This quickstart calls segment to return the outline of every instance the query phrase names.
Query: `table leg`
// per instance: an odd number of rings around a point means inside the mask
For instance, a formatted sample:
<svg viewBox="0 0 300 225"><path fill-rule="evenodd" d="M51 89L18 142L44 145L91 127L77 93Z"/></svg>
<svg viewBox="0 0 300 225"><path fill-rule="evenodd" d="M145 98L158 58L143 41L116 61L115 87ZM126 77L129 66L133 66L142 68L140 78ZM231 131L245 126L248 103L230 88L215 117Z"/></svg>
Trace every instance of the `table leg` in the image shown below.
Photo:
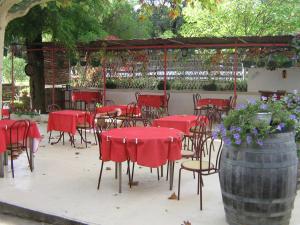
<svg viewBox="0 0 300 225"><path fill-rule="evenodd" d="M121 177L122 173L122 163L121 162L117 164L119 164L119 193L122 193L122 184L121 186L122 182L122 175Z"/></svg>
<svg viewBox="0 0 300 225"><path fill-rule="evenodd" d="M174 189L173 188L173 184L174 172L174 161L171 161L170 164L170 190Z"/></svg>
<svg viewBox="0 0 300 225"><path fill-rule="evenodd" d="M4 165L7 166L8 164L8 151L5 151L4 154Z"/></svg>
<svg viewBox="0 0 300 225"><path fill-rule="evenodd" d="M0 177L3 178L4 176L4 153L2 153L4 152L0 153Z"/></svg>
<svg viewBox="0 0 300 225"><path fill-rule="evenodd" d="M30 150L29 154L30 158L30 166L32 172L34 169L34 151L33 153L34 149L34 140L33 138L29 138L29 149L30 147L29 151Z"/></svg>

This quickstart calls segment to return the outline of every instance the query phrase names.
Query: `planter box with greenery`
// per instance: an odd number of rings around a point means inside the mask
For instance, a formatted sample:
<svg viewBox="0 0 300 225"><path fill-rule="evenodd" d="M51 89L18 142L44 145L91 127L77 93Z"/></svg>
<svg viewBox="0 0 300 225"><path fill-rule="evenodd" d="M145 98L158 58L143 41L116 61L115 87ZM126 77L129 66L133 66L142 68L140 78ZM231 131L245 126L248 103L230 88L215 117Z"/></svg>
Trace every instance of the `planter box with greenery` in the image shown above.
<svg viewBox="0 0 300 225"><path fill-rule="evenodd" d="M213 134L214 138L222 137L225 143L220 162L220 171L219 176L227 222L231 225L288 225L296 193L297 161L296 150L295 137L293 129L296 122L296 116L290 113L282 102L272 100L268 102L251 100L245 105L241 105L237 110L231 111L224 121ZM266 117L259 116L258 113L266 114ZM268 115L272 116L268 119Z"/></svg>

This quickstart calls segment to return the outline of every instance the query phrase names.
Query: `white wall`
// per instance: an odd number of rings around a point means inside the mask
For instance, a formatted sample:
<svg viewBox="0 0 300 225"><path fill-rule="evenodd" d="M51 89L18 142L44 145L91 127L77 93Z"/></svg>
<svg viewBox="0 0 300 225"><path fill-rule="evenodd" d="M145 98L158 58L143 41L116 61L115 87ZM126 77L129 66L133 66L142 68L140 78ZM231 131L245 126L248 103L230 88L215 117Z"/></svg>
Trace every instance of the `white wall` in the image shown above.
<svg viewBox="0 0 300 225"><path fill-rule="evenodd" d="M193 98L192 100L193 93L196 93L196 91L192 92L174 91L170 91L169 112L171 114L193 114ZM130 102L136 101L134 93L137 91L139 91L142 93L154 93L159 94L157 93L163 94L163 92L157 91L142 91L138 90L126 89L107 89L106 98L112 100L117 104L127 104ZM209 91L199 91L202 98L228 98L233 95L233 92ZM239 92L237 101L238 103L243 102L250 98L254 98L259 99L259 93Z"/></svg>
<svg viewBox="0 0 300 225"><path fill-rule="evenodd" d="M295 68L291 68L285 69L287 73L286 79L282 79L282 73L283 69L277 69L273 71L267 70L263 68L251 68L248 73L248 91L252 92L256 92L260 90L270 91L285 90L288 92L291 92L296 89L300 91L300 68L298 67L293 67Z"/></svg>

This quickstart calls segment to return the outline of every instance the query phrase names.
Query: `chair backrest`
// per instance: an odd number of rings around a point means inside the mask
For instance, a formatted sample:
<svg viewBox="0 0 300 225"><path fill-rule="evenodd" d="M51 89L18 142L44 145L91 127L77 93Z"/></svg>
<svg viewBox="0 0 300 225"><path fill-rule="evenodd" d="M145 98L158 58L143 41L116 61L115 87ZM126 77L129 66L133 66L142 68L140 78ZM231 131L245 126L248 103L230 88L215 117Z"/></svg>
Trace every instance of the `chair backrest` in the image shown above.
<svg viewBox="0 0 300 225"><path fill-rule="evenodd" d="M136 111L137 105L135 102L130 102L132 103L127 104L126 111L125 115L128 117L132 117L130 118L134 117Z"/></svg>
<svg viewBox="0 0 300 225"><path fill-rule="evenodd" d="M9 131L9 143L15 145L15 147L20 148L26 148L27 146L27 142L30 125L30 121L28 120L16 120L12 125L8 127Z"/></svg>
<svg viewBox="0 0 300 225"><path fill-rule="evenodd" d="M233 96L230 100L230 109L235 109L236 106L237 96Z"/></svg>
<svg viewBox="0 0 300 225"><path fill-rule="evenodd" d="M136 103L137 101L138 103L138 99L140 95L140 92L135 92Z"/></svg>
<svg viewBox="0 0 300 225"><path fill-rule="evenodd" d="M201 99L201 95L198 93L194 93L193 96L194 109L196 109L198 105L198 101Z"/></svg>
<svg viewBox="0 0 300 225"><path fill-rule="evenodd" d="M211 135L201 139L196 140L197 144L197 148L196 153L198 154L200 166L200 169L204 175L208 175L211 174L216 173L219 171L220 165L221 152L223 147L223 140L221 139L213 139Z"/></svg>
<svg viewBox="0 0 300 225"><path fill-rule="evenodd" d="M59 105L55 104L48 105L48 109L47 107L49 113L52 112L56 111L61 110L61 107Z"/></svg>

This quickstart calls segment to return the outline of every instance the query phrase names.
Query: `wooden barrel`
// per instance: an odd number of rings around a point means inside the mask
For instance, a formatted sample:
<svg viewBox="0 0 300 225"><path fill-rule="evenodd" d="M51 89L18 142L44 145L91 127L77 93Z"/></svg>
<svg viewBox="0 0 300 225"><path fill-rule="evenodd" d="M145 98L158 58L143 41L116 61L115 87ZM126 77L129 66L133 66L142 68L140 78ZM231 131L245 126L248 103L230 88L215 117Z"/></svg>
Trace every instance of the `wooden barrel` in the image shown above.
<svg viewBox="0 0 300 225"><path fill-rule="evenodd" d="M294 132L286 133L274 134L264 141L263 147L256 148L244 145L238 147L228 146L224 146L221 159L219 176L227 222L231 225L288 225L290 218L296 193L297 167L298 161L296 153L296 145L294 139Z"/></svg>

